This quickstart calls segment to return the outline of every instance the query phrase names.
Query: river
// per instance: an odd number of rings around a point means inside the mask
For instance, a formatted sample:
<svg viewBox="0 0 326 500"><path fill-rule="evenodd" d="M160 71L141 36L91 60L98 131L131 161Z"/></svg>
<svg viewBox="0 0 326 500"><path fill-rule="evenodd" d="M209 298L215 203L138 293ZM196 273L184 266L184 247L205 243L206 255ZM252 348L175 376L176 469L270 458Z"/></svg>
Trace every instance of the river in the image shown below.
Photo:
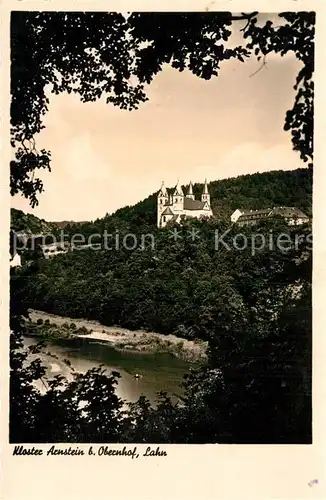
<svg viewBox="0 0 326 500"><path fill-rule="evenodd" d="M87 338L76 338L74 339L50 339L46 341L46 348L38 355L47 369L47 377L52 377L60 373L71 380L71 372L64 359L68 360L77 372L84 373L91 368L103 364L109 373L113 370L119 372L121 376L117 388L117 394L126 401L136 401L143 393L154 405L157 392L166 391L175 402L182 395L183 391L180 385L185 374L193 364L165 353L153 354L123 351L114 348L106 343ZM32 337L25 337L24 343L26 347L35 344L41 339ZM140 378L135 378L136 374L140 374Z"/></svg>

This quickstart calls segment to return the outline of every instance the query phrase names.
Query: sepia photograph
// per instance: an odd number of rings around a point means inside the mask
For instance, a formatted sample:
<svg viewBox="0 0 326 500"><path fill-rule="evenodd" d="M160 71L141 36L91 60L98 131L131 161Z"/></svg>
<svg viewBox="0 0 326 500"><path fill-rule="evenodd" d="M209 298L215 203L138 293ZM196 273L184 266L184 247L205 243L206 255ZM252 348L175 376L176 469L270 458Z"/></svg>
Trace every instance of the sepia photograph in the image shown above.
<svg viewBox="0 0 326 500"><path fill-rule="evenodd" d="M315 12L301 11L269 12L206 11L198 12L11 11L10 20L10 190L11 200L8 257L10 268L10 323L9 442L14 445L14 455L33 454L32 444L99 444L103 454L109 454L112 442L125 445L120 454L133 454L133 445L144 443L147 456L164 456L167 444L261 444L312 445L312 295Z"/></svg>

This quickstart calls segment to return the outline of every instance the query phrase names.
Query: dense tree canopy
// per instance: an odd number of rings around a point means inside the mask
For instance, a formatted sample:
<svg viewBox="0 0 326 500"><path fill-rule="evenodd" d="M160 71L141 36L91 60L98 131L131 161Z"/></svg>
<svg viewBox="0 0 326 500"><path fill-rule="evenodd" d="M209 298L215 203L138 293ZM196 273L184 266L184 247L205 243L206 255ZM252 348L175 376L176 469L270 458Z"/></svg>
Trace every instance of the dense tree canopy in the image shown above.
<svg viewBox="0 0 326 500"><path fill-rule="evenodd" d="M209 190L211 197L211 204L214 215L229 220L231 215L237 208L252 209L270 208L276 206L296 206L305 212L308 216L312 216L312 189L313 175L310 169L303 168L292 171L275 171L243 175L233 178L219 180L209 183ZM102 233L105 229L109 231L127 229L136 233L140 232L152 231L156 224L157 197L155 193L133 206L122 207L112 214L107 214L103 217L92 222L70 224L64 229L68 236L78 232L88 236L95 233ZM203 184L194 184L194 194L199 197L203 189Z"/></svg>
<svg viewBox="0 0 326 500"><path fill-rule="evenodd" d="M110 384L100 372L94 371L72 383L60 381L46 397L27 390L18 383L26 377L40 378L43 372L37 363L27 372L21 354L14 353L12 364L16 367L12 379L13 410L12 435L15 440L28 428L33 441L45 439L56 440L54 433L63 433L67 440L106 441L121 439L168 442L308 442L311 438L311 252L309 247L310 227L289 230L281 220L259 226L259 233L269 239L269 235L288 234L292 240L285 251L267 246L253 255L251 246L240 252L231 243L238 233L235 226L225 239L231 248L216 248L213 235L217 229L223 233L229 226L222 221L189 221L177 227L183 237L174 242L170 237L169 229L157 230L155 249L150 248L140 251L99 251L87 250L59 256L50 261L41 260L33 266L14 272L12 279L12 316L19 307L33 307L57 314L96 319L107 325L117 324L133 329L141 328L164 333L174 333L190 339L201 339L209 342L209 363L188 376L184 401L176 405L167 399L155 410L143 399L130 408L131 414L120 414L121 403L109 388ZM39 419L44 405L56 420L31 427L30 420ZM107 404L100 416L96 416L96 403L103 397ZM89 419L77 408L80 401L86 401L90 412ZM188 238L191 227L201 232L200 240L193 242ZM134 428L133 411L138 415L139 422ZM61 407L67 408L68 402L71 413L62 414ZM251 239L252 229L241 231Z"/></svg>
<svg viewBox="0 0 326 500"><path fill-rule="evenodd" d="M284 251L266 248L252 255L250 246L242 251L222 249L216 252L212 232L229 228L224 217L209 221L185 220L179 228L185 237L177 242L170 239L169 228L156 231L156 248L133 252L85 251L59 256L49 263L37 258L33 264L11 272L11 315L10 438L12 442L168 442L311 443L311 252L308 244L312 227L289 228L280 220L258 226L256 230L265 236L287 232L292 244ZM233 15L229 13L136 13L126 16L114 13L14 12L12 18L11 127L15 158L11 163L11 192L24 194L34 206L43 183L33 175L36 169L50 167L50 152L37 150L36 139L49 103L47 93L76 92L84 102L104 97L107 102L134 111L146 98L146 87L166 63L180 71L187 69L203 79L218 77L225 60L233 58L243 62L253 55L264 62L270 52L285 54L291 50L302 63L295 85L296 93L293 108L286 113L285 128L292 133L293 148L311 165L313 156L313 126L314 12L281 13L276 20L259 23L259 13ZM206 365L188 375L184 400L174 405L163 393L154 409L144 397L126 409L114 390L118 377L116 373L106 376L101 369L94 369L69 381L59 377L46 381L48 391L40 393L33 382L43 380L45 371L38 359L28 360L28 352L39 348L23 349L22 336L26 329L24 321L31 305L62 314L82 315L102 320L106 324L118 323L133 328L144 327L166 333L173 331L181 335L209 340L209 359ZM151 198L133 210L123 209L113 218L94 222L111 229L118 223L122 233L153 224L144 214L153 202ZM298 194L288 193L288 199L302 200L301 208L311 207L311 172L291 178ZM242 200L258 203L259 182L246 179L241 184L224 182ZM235 48L227 47L233 28L243 32L243 44ZM277 181L286 188L280 177L266 195L270 201L278 199ZM192 228L200 231L200 241L192 242L187 236ZM234 226L228 234L228 241L237 235ZM250 240L252 232L247 228L243 231ZM227 210L235 208L227 198ZM212 187L218 193L221 185Z"/></svg>
<svg viewBox="0 0 326 500"><path fill-rule="evenodd" d="M37 151L35 137L43 127L42 120L48 108L47 88L54 94L64 92L76 92L84 102L91 101L104 97L106 101L125 109L133 110L146 100L146 87L166 63L180 71L188 69L200 78L207 79L218 76L223 66L223 61L233 58L243 62L251 56L266 59L271 52L285 54L292 51L302 64L295 83L296 94L293 108L286 112L285 129L291 131L293 148L299 151L302 159L312 164L313 152L313 110L314 32L315 14L311 12L280 13L276 23L269 20L260 24L258 12L236 15L227 12L201 13L134 13L128 16L116 13L54 12L13 12L11 22L11 109L12 143L17 155L11 163L11 194L20 192L30 199L33 206L37 203L37 193L42 191L42 182L33 176L37 168L50 168L50 151ZM243 45L229 49L228 44L233 29L243 32Z"/></svg>

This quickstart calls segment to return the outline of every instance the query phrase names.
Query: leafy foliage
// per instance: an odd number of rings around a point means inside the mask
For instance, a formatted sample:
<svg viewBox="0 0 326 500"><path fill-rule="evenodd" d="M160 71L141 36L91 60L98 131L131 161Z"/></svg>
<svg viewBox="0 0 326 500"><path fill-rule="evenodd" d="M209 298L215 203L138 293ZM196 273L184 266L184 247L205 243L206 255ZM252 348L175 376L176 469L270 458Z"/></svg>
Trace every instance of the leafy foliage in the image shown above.
<svg viewBox="0 0 326 500"><path fill-rule="evenodd" d="M51 262L36 261L34 265L11 271L11 314L10 441L15 442L200 442L311 443L311 253L307 245L311 228L300 228L304 240L296 239L298 228L291 229L292 244L286 251L262 250L253 255L249 251L216 251L211 233L228 229L224 216L209 222L185 221L180 228L184 239L172 242L167 229L155 232L156 250L146 247L140 251L87 251L59 256ZM286 113L285 128L291 131L294 149L299 151L302 159L312 165L313 147L314 12L281 13L275 26L270 20L260 27L258 12L234 16L229 13L185 14L133 14L126 17L116 13L13 12L12 17L11 127L15 158L11 164L11 193L24 193L34 207L44 186L33 174L38 168L50 168L50 152L37 150L34 139L43 127L42 120L49 103L47 93L76 92L84 102L104 98L110 103L131 111L146 100L145 87L167 63L181 71L187 69L205 80L217 75L224 60L235 58L241 62L253 55L264 60L273 52L284 54L291 50L302 63L296 82L294 107ZM162 393L155 409L143 398L126 408L115 393L118 374L105 375L102 368L92 370L84 375L73 374L71 382L60 377L45 381L45 369L37 358L39 347L26 351L22 345L27 309L32 305L63 314L74 314L135 328L140 326L163 332L185 332L188 337L208 340L210 348L209 364L187 376L185 397L181 403L174 404ZM213 198L221 200L219 189L230 189L231 196L222 202L232 211L235 202L254 209L260 202L257 191L271 189L265 201L278 203L279 189L243 178L239 181L226 180L211 186ZM134 209L126 209L84 228L84 232L105 227L117 229L124 235L141 220L138 230L153 225L151 212L141 204ZM276 184L294 178L300 190L292 199L303 209L311 206L311 193L305 197L311 186L311 175L299 171L292 177L279 175ZM226 44L237 21L243 21L244 44L231 50ZM286 230L280 220L258 228L265 235ZM187 236L193 227L201 232L200 241L192 243ZM46 385L46 392L36 388L36 382ZM233 228L228 234L228 241L235 236ZM146 200L149 208L153 202L153 197ZM244 233L249 239L252 232L248 229ZM222 206L215 204L218 214Z"/></svg>
<svg viewBox="0 0 326 500"><path fill-rule="evenodd" d="M259 27L259 16L257 12L235 16L228 12L206 13L136 13L126 16L116 13L48 12L13 12L11 19L11 111L12 145L16 150L16 158L11 163L11 194L20 192L30 199L32 206L37 205L37 194L43 190L41 179L34 179L34 171L40 168L50 168L50 154L47 150L38 151L35 144L35 137L44 126L41 121L48 108L49 100L47 91L57 94L65 92L78 94L83 102L94 101L103 97L108 102L127 110L133 110L146 100L146 87L166 63L180 71L188 69L200 78L207 79L218 76L223 61L233 58L243 62L249 57L265 58L271 53L285 54L291 50L302 63L295 85L296 95L293 108L286 113L285 130L291 130L294 149L299 151L302 159L312 165L313 151L313 110L314 34L315 14L311 12L280 13L276 26L271 20ZM243 34L243 45L231 49L228 43L233 29L239 29ZM239 28L239 21L247 22L244 27Z"/></svg>
<svg viewBox="0 0 326 500"><path fill-rule="evenodd" d="M49 232L54 228L51 222L47 222L43 219L41 219L34 215L29 213L25 214L23 211L13 208L11 210L11 227L13 231L18 232L23 232L28 235L29 233L34 235Z"/></svg>
<svg viewBox="0 0 326 500"><path fill-rule="evenodd" d="M153 442L308 442L311 438L311 254L309 248L310 227L287 229L292 243L282 252L276 247L263 249L252 255L251 247L239 252L231 246L237 232L235 227L224 239L232 250L222 247L217 252L212 235L217 228L223 233L227 227L216 221L206 222L191 220L178 227L185 238L174 242L169 238L169 229L158 230L156 248L130 254L130 251L85 251L59 256L51 261L44 261L30 279L25 279L31 268L16 271L12 277L14 305L21 296L29 305L56 313L96 318L107 324L118 324L131 328L146 328L164 333L181 332L189 338L199 338L209 342L209 361L207 366L189 376L183 404L174 405L166 399L154 410L145 399L134 404L125 416L103 412L103 417L121 429L123 439ZM98 401L108 393L102 393L101 373L94 383L93 374L79 380L87 394ZM94 411L87 431L75 427L79 439L102 440L103 431ZM283 221L275 221L257 228L267 239L272 232L276 236L286 230ZM201 232L201 239L194 244L187 238L188 231L194 227ZM79 402L84 401L74 384L70 388ZM109 408L120 408L120 401L110 400ZM98 393L88 393L88 385L96 386ZM247 238L251 239L252 229L242 229Z"/></svg>
<svg viewBox="0 0 326 500"><path fill-rule="evenodd" d="M274 26L271 21L267 21L264 26L258 27L254 18L245 30L244 37L251 40L246 47L250 49L255 49L255 54L258 59L265 58L271 52L280 53L282 56L289 52L293 52L298 60L303 63L297 76L294 88L297 92L293 108L286 113L284 130L291 130L293 149L300 152L301 160L310 161L312 167L313 150L314 84L313 80L314 66L314 60L315 12L286 12L279 15L280 19L284 21L280 26Z"/></svg>

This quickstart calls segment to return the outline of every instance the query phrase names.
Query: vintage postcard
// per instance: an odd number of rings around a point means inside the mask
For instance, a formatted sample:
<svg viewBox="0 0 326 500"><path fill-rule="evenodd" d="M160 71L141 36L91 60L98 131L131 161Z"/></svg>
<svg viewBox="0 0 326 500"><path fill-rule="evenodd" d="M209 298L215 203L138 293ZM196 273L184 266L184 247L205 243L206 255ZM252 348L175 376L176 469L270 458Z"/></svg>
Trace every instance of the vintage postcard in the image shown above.
<svg viewBox="0 0 326 500"><path fill-rule="evenodd" d="M143 3L73 2L17 1L2 7L3 74L2 193L2 300L1 308L3 403L3 464L2 499L50 498L257 498L326 498L322 445L322 364L323 266L326 244L323 234L324 119L323 100L323 7L317 2L210 2Z"/></svg>

